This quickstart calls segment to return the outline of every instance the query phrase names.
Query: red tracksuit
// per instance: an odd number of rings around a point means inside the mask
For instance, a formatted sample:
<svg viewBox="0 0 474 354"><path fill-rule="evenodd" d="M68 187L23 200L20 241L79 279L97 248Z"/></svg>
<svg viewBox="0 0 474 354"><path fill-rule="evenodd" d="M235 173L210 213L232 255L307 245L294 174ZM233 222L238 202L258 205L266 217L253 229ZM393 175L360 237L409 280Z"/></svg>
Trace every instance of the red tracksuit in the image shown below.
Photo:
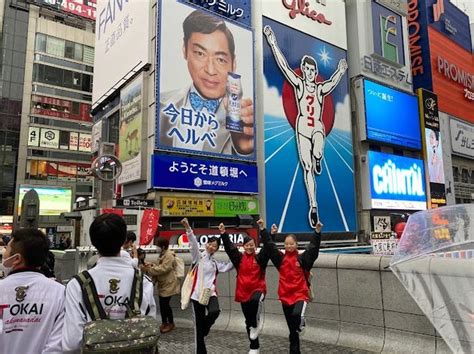
<svg viewBox="0 0 474 354"><path fill-rule="evenodd" d="M235 297L235 301L241 303L241 308L246 320L246 327L250 342L250 349L259 349L259 342L258 338L254 339L250 339L250 327L257 328L259 323L259 318L263 300L266 293L265 271L269 258L267 251L263 249L257 254L253 254L241 253L237 248L230 240L228 234L224 232L221 236L225 249L237 272L237 276Z"/></svg>
<svg viewBox="0 0 474 354"><path fill-rule="evenodd" d="M266 242L264 247L268 252L272 261L279 272L279 286L278 293L283 309L290 333L289 337L290 341L290 353L295 354L300 353L299 337L299 333L304 325L304 313L306 305L309 300L307 277L314 264L318 256L322 234L315 232L310 243L302 254L297 251L285 253L280 252L273 241ZM261 232L266 234L266 229ZM263 239L268 240L268 237Z"/></svg>

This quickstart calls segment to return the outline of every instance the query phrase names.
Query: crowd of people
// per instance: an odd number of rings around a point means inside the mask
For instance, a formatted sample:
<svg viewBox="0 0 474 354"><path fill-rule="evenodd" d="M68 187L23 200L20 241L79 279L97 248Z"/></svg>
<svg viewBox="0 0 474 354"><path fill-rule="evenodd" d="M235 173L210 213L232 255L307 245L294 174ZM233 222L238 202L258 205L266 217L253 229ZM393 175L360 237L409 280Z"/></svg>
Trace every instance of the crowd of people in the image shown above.
<svg viewBox="0 0 474 354"><path fill-rule="evenodd" d="M102 214L95 219L89 229L91 243L98 251L98 257L88 262L89 269L73 277L65 286L56 281L53 274L43 271L50 253L47 238L40 230L27 228L15 230L3 253L1 267L6 277L0 281L0 353L55 353L86 352L92 348L117 348L122 337L128 352L154 353L158 338L154 331L164 333L172 331L175 327L170 301L172 297L181 294L181 304L191 304L194 323L196 353L207 353L205 340L220 313L217 289L218 274L236 269L235 301L240 303L249 341L249 354L260 352L259 335L262 329L261 314L267 291L265 275L267 265L270 260L279 272L278 294L289 331L290 353L300 353L299 338L305 326L305 309L311 298L310 271L319 253L322 224L318 223L310 243L304 252L299 253L296 237L288 234L284 241L285 252L280 251L273 240L278 226L272 225L269 233L262 219L257 222L260 233L260 242L248 236L244 237L243 252L232 242L223 224L219 225L220 237L209 237L203 252L187 218L181 221L188 237L192 263L182 287L178 271L180 259L169 247L169 240L163 237L155 238L160 257L154 262L147 262L143 250L135 248L136 234L127 231L125 221L117 214ZM230 261L221 261L214 258L222 242ZM158 296L161 319L161 325L155 320L157 312L154 285ZM261 241L263 246L257 251Z"/></svg>

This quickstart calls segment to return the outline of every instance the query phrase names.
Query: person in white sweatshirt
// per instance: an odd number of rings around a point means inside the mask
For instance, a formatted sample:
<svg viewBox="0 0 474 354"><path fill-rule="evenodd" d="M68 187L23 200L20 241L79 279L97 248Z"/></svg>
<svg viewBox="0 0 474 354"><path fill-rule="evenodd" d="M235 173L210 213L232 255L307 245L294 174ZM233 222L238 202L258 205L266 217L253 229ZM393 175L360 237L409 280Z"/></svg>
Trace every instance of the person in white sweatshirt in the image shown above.
<svg viewBox="0 0 474 354"><path fill-rule="evenodd" d="M209 238L204 251L200 252L198 242L189 224L188 220L185 217L181 222L185 229L188 237L193 266L197 264L197 270L196 279L191 294L191 300L193 307L193 312L195 331L195 352L198 354L203 354L207 353L204 338L208 335L211 328L219 316L220 311L217 294L217 279L218 273L229 272L234 268L230 261L227 262L217 261L214 257L215 252L219 249L220 242L220 238L211 237Z"/></svg>
<svg viewBox="0 0 474 354"><path fill-rule="evenodd" d="M15 231L2 256L2 268L7 278L0 280L0 353L62 353L61 344L61 338L64 316L64 286L59 283L44 276L40 271L40 267L45 263L48 253L48 241L46 237L41 231L31 228L23 228Z"/></svg>
<svg viewBox="0 0 474 354"><path fill-rule="evenodd" d="M97 265L88 271L95 285L102 306L109 318L114 319L121 319L125 318L126 309L125 304L131 293L135 270L128 259L119 255L126 238L126 224L122 217L115 214L102 214L95 219L90 227L89 232L92 245L98 250L99 254ZM81 351L84 324L91 321L84 304L80 283L74 278L66 286L65 314L62 344L64 352ZM141 315L149 315L156 319L156 306L153 295L153 284L146 275L143 280L143 288L141 308Z"/></svg>

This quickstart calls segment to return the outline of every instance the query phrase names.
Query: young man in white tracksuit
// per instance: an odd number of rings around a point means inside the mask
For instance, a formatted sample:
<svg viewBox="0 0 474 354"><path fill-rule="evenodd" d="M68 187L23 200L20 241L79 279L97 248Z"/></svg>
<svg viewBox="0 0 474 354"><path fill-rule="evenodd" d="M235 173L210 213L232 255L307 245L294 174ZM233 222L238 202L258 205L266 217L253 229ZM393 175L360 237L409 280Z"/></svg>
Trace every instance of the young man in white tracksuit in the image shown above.
<svg viewBox="0 0 474 354"><path fill-rule="evenodd" d="M100 256L95 267L88 271L95 284L100 301L106 313L112 319L125 319L126 308L125 303L130 296L135 271L127 258L120 256L120 251L126 237L126 223L120 216L113 214L103 214L96 218L91 225L89 230L91 241L98 251ZM64 321L62 347L65 352L79 351L82 345L83 329L84 325L91 320L84 304L80 285L76 279L72 279L67 285L66 292L65 308L66 312ZM141 314L156 317L156 307L153 295L153 283L145 276L143 280L143 293L141 307Z"/></svg>
<svg viewBox="0 0 474 354"><path fill-rule="evenodd" d="M39 269L45 263L48 253L48 241L45 235L37 229L26 228L15 231L3 254L2 261L2 268L7 277L0 281L0 353L26 353L30 354L43 353L62 353L61 344L61 338L64 316L64 286L59 283L44 276Z"/></svg>
<svg viewBox="0 0 474 354"><path fill-rule="evenodd" d="M180 223L185 227L189 242L190 252L192 256L192 263L198 265L195 283L194 283L191 295L191 300L193 308L194 323L195 329L195 352L198 354L207 354L204 338L209 334L210 329L217 319L220 313L216 286L218 273L229 272L234 268L232 262L225 262L214 260L214 253L218 250L220 243L220 239L211 237L206 245L206 249L201 253L199 249L199 245L186 217ZM210 297L206 305L202 303L202 293L208 289Z"/></svg>

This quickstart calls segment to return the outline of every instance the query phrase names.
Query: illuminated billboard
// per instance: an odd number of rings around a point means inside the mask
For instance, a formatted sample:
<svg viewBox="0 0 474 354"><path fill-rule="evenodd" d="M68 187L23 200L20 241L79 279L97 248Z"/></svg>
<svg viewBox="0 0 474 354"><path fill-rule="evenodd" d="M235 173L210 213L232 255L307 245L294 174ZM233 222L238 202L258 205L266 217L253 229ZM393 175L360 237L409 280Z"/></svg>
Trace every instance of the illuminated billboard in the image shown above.
<svg viewBox="0 0 474 354"><path fill-rule="evenodd" d="M25 195L30 189L34 189L38 194L40 202L40 216L57 216L64 212L70 212L72 203L72 188L45 186L32 186L20 185L19 191L18 208L18 215L21 215L21 207L22 201Z"/></svg>
<svg viewBox="0 0 474 354"><path fill-rule="evenodd" d="M371 207L375 209L423 210L427 209L426 202L426 192L423 160L372 151L368 151L371 203Z"/></svg>
<svg viewBox="0 0 474 354"><path fill-rule="evenodd" d="M418 100L416 96L364 79L364 96L366 127L366 139L373 141L419 150L421 146L420 124L419 119Z"/></svg>

